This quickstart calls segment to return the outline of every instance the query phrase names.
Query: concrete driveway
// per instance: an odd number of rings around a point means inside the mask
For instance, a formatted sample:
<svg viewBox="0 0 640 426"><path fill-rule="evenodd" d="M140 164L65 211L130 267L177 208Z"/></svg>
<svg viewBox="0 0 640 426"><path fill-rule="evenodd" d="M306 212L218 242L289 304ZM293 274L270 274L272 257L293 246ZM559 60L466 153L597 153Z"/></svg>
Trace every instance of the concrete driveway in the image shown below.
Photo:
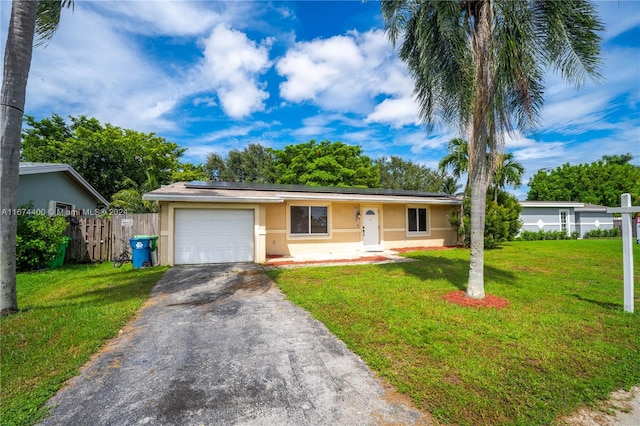
<svg viewBox="0 0 640 426"><path fill-rule="evenodd" d="M151 298L135 321L129 325L50 401L52 415L44 421L44 425L335 425L430 424L428 416L408 406L407 399L387 390L362 361L308 313L285 300L282 294L264 274L261 266L250 264L172 267L154 289Z"/></svg>

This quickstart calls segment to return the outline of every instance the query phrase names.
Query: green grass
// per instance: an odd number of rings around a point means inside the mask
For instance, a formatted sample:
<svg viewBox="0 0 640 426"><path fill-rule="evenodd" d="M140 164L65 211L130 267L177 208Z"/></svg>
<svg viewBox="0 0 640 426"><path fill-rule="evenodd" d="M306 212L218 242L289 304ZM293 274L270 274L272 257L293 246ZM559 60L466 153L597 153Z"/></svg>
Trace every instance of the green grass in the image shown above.
<svg viewBox="0 0 640 426"><path fill-rule="evenodd" d="M402 392L410 395L417 406L430 412L441 422L465 425L495 424L546 425L584 405L594 404L612 391L640 383L640 314L623 313L622 248L621 239L601 240L516 242L486 252L485 287L487 293L507 298L511 303L506 309L460 307L442 300L446 293L465 288L469 264L469 253L465 250L418 252L407 254L417 262L379 265L323 267L273 270L270 274L290 300L311 312L382 376L386 378ZM636 310L640 310L639 291L640 248L635 245Z"/></svg>
<svg viewBox="0 0 640 426"><path fill-rule="evenodd" d="M112 264L66 266L60 269L18 274L17 285L19 313L0 319L1 346L0 355L0 423L4 425L26 425L35 423L47 413L44 404L63 384L65 380L77 375L80 367L110 338L114 337L149 297L150 290L163 275L165 267L148 268L134 270L130 264L114 270Z"/></svg>

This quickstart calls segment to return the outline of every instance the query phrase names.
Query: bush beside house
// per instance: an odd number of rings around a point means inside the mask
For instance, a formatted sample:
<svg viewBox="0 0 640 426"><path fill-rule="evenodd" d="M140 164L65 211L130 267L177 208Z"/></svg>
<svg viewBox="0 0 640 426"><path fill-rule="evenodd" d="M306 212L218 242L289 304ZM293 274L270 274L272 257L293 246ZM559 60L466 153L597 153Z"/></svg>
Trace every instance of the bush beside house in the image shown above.
<svg viewBox="0 0 640 426"><path fill-rule="evenodd" d="M57 216L51 217L43 215L34 215L27 214L18 216L18 224L16 242L16 267L19 272L42 269L48 266L56 257L59 247L63 243L65 238L63 234L68 226L68 222L64 216ZM23 211L27 212L33 210L32 206L23 206Z"/></svg>

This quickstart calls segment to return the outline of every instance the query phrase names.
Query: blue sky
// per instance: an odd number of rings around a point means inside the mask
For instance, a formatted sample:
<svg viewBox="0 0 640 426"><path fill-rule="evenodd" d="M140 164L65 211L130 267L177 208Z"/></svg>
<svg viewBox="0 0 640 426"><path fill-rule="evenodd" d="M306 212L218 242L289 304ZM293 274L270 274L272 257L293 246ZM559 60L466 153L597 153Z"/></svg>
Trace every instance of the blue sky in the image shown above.
<svg viewBox="0 0 640 426"><path fill-rule="evenodd" d="M64 10L60 29L48 46L35 49L28 87L26 113L42 119L56 113L63 116L83 114L118 126L158 134L189 149L183 159L196 163L204 162L208 153L226 154L232 148L242 149L250 143L276 148L313 139L338 141L359 146L372 158L395 155L433 168L445 153L447 141L458 135L457 130L439 126L429 135L420 123L412 96L413 82L383 32L378 2L350 1L231 1L75 1L75 11ZM635 164L640 164L640 1L598 1L594 2L606 27L603 37L603 80L598 84L589 82L578 90L550 72L545 79L546 97L539 133L507 136L506 147L526 167L525 184L538 169L595 161L603 155L633 153ZM3 50L11 1L0 0ZM523 200L527 190L526 186L513 192Z"/></svg>

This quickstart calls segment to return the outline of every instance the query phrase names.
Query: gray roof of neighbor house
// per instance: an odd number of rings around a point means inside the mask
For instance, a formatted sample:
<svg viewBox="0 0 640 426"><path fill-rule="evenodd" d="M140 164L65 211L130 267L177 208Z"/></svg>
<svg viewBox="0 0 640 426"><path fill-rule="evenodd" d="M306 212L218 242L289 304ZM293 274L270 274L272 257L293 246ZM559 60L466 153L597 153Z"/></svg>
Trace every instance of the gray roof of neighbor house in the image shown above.
<svg viewBox="0 0 640 426"><path fill-rule="evenodd" d="M399 203L440 204L461 205L461 199L442 194L413 191L367 188L320 187L297 185L285 185L250 183L208 182L193 181L195 182L179 182L159 188L143 195L143 199L147 200L164 201L217 202L240 203L258 202L263 203L280 203L290 199L301 200L320 200Z"/></svg>
<svg viewBox="0 0 640 426"><path fill-rule="evenodd" d="M583 211L606 212L607 207L598 205L579 202L571 201L519 201L520 205L523 207L534 207L538 208L547 207L570 208L574 208L577 212Z"/></svg>
<svg viewBox="0 0 640 426"><path fill-rule="evenodd" d="M76 171L69 164L49 163L25 162L19 162L19 174L24 175L39 174L61 172L65 173L80 186L84 188L87 192L103 205L108 206L109 202L103 197Z"/></svg>

